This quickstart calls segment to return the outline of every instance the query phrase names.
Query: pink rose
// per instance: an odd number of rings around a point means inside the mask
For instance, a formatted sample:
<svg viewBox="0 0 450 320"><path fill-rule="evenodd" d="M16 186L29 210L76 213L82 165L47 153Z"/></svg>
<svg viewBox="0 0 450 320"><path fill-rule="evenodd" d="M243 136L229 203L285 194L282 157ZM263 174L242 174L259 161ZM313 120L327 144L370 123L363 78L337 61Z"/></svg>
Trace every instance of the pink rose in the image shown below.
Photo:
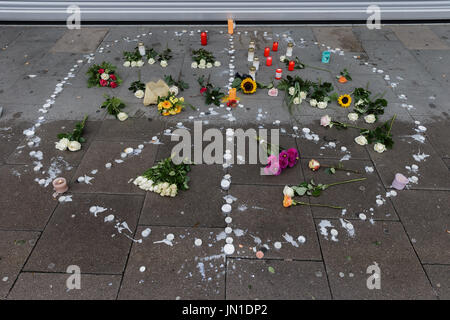
<svg viewBox="0 0 450 320"><path fill-rule="evenodd" d="M331 121L331 117L327 115L326 115L322 117L321 117L320 121L320 125L326 127L330 125Z"/></svg>

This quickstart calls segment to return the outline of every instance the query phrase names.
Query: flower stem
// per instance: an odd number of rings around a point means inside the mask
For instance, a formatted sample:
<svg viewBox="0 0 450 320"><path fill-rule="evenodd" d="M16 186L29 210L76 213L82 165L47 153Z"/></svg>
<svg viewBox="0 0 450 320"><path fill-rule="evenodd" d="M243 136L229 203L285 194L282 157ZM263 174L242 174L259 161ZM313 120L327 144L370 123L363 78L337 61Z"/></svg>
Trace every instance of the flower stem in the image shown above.
<svg viewBox="0 0 450 320"><path fill-rule="evenodd" d="M298 201L293 201L293 204L296 205L298 204L303 205L312 206L323 207L327 207L337 209L343 209L343 207L330 205L322 204L314 204Z"/></svg>
<svg viewBox="0 0 450 320"><path fill-rule="evenodd" d="M387 135L388 137L389 135L393 125L393 123L395 120L397 115L395 113L391 121L390 125Z"/></svg>
<svg viewBox="0 0 450 320"><path fill-rule="evenodd" d="M325 184L324 187L325 189L331 186L342 184L350 183L354 182L363 181L367 179L368 178L356 178L358 179L354 179L338 182L337 182L329 184Z"/></svg>
<svg viewBox="0 0 450 320"><path fill-rule="evenodd" d="M366 129L359 127L346 123L335 121L331 121L331 123L338 126L347 127L353 128L361 130L366 130Z"/></svg>
<svg viewBox="0 0 450 320"><path fill-rule="evenodd" d="M324 165L321 164L321 167L330 168L334 168L336 170L340 170L348 172L351 172L359 174L360 172L356 170L348 169L345 168L332 166Z"/></svg>

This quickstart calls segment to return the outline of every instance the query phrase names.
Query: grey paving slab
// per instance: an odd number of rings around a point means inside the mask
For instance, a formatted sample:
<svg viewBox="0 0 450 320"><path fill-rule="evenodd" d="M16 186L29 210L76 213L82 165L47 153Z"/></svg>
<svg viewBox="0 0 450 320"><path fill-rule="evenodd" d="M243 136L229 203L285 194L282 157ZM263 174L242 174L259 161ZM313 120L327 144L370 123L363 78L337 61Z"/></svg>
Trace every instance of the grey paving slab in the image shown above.
<svg viewBox="0 0 450 320"><path fill-rule="evenodd" d="M47 221L57 204L57 201L52 198L53 191L50 185L46 188L40 186L34 181L36 177L32 166L13 165L5 165L0 168L0 174L2 183L7 187L0 194L0 202L3 208L0 217L0 228L11 230L43 230ZM28 194L34 196L24 196Z"/></svg>
<svg viewBox="0 0 450 320"><path fill-rule="evenodd" d="M25 271L42 272L66 272L67 266L76 265L80 267L82 273L92 273L121 274L125 267L128 253L131 247L132 239L135 231L143 201L143 196L96 195L87 194L83 195L73 195L72 202L65 202L59 205L40 238L24 269ZM103 208L96 214L90 212L90 207ZM115 216L112 221L104 218L111 215Z"/></svg>
<svg viewBox="0 0 450 320"><path fill-rule="evenodd" d="M445 164L446 164L450 171L450 159L448 158L444 158L443 160Z"/></svg>
<svg viewBox="0 0 450 320"><path fill-rule="evenodd" d="M50 50L52 52L66 52L89 53L95 50L108 32L108 28L80 28L82 29L67 30L64 34L55 44Z"/></svg>
<svg viewBox="0 0 450 320"><path fill-rule="evenodd" d="M226 264L225 255L220 252L222 244L215 241L216 229L202 228L180 228L152 227L150 235L144 239L142 244L134 244L132 248L119 294L119 299L127 300L132 299L139 299L173 300L178 299L187 300L196 299L225 299L225 280ZM175 237L171 245L159 242L165 239L168 234L173 234ZM202 239L202 245L197 247L194 243L195 239ZM137 231L139 235L145 228L140 226ZM146 268L141 272L142 267Z"/></svg>
<svg viewBox="0 0 450 320"><path fill-rule="evenodd" d="M35 244L40 234L39 232L15 231L0 231L0 276L2 280L0 283L0 299L4 299L13 285Z"/></svg>
<svg viewBox="0 0 450 320"><path fill-rule="evenodd" d="M120 284L121 276L117 275L101 275L81 274L81 289L67 289L66 281L71 274L51 273L36 273L22 272L7 298L10 300L98 300L112 300L116 299L117 294Z"/></svg>
<svg viewBox="0 0 450 320"><path fill-rule="evenodd" d="M447 138L449 135L449 128L450 118L436 117L418 116L414 116L415 121L420 121L421 125L425 126L426 130L425 135L439 155L444 158L450 158L450 142Z"/></svg>
<svg viewBox="0 0 450 320"><path fill-rule="evenodd" d="M434 289L437 293L438 297L442 300L450 300L450 286L449 282L450 276L450 266L446 265L425 265L424 268L432 284Z"/></svg>
<svg viewBox="0 0 450 320"><path fill-rule="evenodd" d="M21 28L24 31L20 35L16 42L33 42L33 44L40 42L42 43L47 42L56 42L67 30L66 26L25 26Z"/></svg>
<svg viewBox="0 0 450 320"><path fill-rule="evenodd" d="M143 119L132 119L130 118L118 125L117 119L103 121L100 127L96 140L111 141L140 140L149 141L155 136L162 133L165 124L161 120Z"/></svg>
<svg viewBox="0 0 450 320"><path fill-rule="evenodd" d="M441 83L442 86L448 88L450 75L450 58L447 50L418 50L414 52L417 59L424 65L427 70L434 78L436 80Z"/></svg>
<svg viewBox="0 0 450 320"><path fill-rule="evenodd" d="M256 252L260 250L264 252L266 258L275 258L307 260L321 260L321 256L310 210L307 206L299 206L288 208L283 208L283 187L269 186L235 186L231 185L230 194L238 199L232 205L232 211L230 215L232 219L230 226L234 231L231 235L234 239L235 252L233 257L248 257L255 258ZM306 242L300 243L296 240L300 236L305 236ZM278 249L274 246L275 242L280 242L282 246ZM273 223L274 219L278 222Z"/></svg>
<svg viewBox="0 0 450 320"><path fill-rule="evenodd" d="M0 26L0 38L2 39L0 43L0 48L1 46L2 50L6 50L11 43L23 32L22 28L4 26Z"/></svg>
<svg viewBox="0 0 450 320"><path fill-rule="evenodd" d="M0 153L1 155L0 160L0 164L4 163L8 157L20 143L23 138L23 130L24 130L32 126L29 122L9 120L7 121L0 121Z"/></svg>
<svg viewBox="0 0 450 320"><path fill-rule="evenodd" d="M272 300L276 299L285 300L322 300L331 298L324 267L322 262L295 261L261 260L239 259L229 259L227 266L227 299L234 300L242 299L249 300ZM269 271L270 266L274 271L273 273Z"/></svg>
<svg viewBox="0 0 450 320"><path fill-rule="evenodd" d="M189 174L190 180L189 184L190 188L188 191L179 191L178 195L174 198L168 197L163 197L153 192L147 192L142 214L139 223L140 225L159 226L201 227L225 227L224 215L221 211L221 207L224 202L223 198L227 193L220 188L220 183L225 173L221 165L195 165Z"/></svg>
<svg viewBox="0 0 450 320"><path fill-rule="evenodd" d="M412 90L399 89L397 91L398 95L403 94L406 98L401 102L413 106L410 110L408 107L408 113L413 116L420 115L434 117L441 117L448 118L450 114L450 105L448 101L449 96L448 91L439 86L427 87L419 87Z"/></svg>
<svg viewBox="0 0 450 320"><path fill-rule="evenodd" d="M28 138L23 139L20 144L8 158L7 162L11 164L33 164L37 159L34 157L30 156L30 152L43 152L43 159L39 161L44 165L49 165L57 158L63 159L65 161L71 166L76 166L78 165L94 139L101 124L95 121L87 121L83 132L83 136L86 140L86 142L82 144L82 149L76 152L72 152L68 150L62 151L55 148L55 143L60 140L56 137L60 133L67 133L72 132L78 122L82 121L82 118L77 121L55 121L44 123L36 130L36 134L40 139L39 143L38 143L32 147L27 146Z"/></svg>
<svg viewBox="0 0 450 320"><path fill-rule="evenodd" d="M108 193L142 194L143 192L133 184L128 182L135 178L153 165L156 156L157 146L152 144L145 145L140 154L136 155L132 154L123 159L121 155L126 148L138 149L139 145L144 143L144 141L112 142L106 144L102 141L94 141L84 157L77 170L71 183L71 191L85 193L85 192ZM88 184L84 182L80 183L76 182L79 177L86 175L94 179ZM105 165L110 162L112 167L108 168ZM98 170L95 174L91 171Z"/></svg>
<svg viewBox="0 0 450 320"><path fill-rule="evenodd" d="M437 50L450 49L450 47L447 45L427 26L420 25L420 26L410 26L392 26L390 27L396 35L403 43L408 49L425 50Z"/></svg>
<svg viewBox="0 0 450 320"><path fill-rule="evenodd" d="M407 300L414 299L436 299L429 281L405 233L402 225L398 222L379 222L372 225L367 221L352 222L355 233L354 239L347 235L345 229L340 227L339 220L328 220L338 230L337 241L331 239L330 228L326 228L328 233L327 240L323 234L319 236L323 256L332 293L334 299L390 299L403 299ZM368 279L375 271L367 271L368 267L376 263L380 269L380 289L368 289L367 284ZM320 229L321 220L316 220L317 228Z"/></svg>
<svg viewBox="0 0 450 320"><path fill-rule="evenodd" d="M358 39L363 40L378 40L382 41L389 40L398 40L395 34L392 29L388 26L382 24L380 29L370 29L365 25L357 26L353 26L352 28L353 32Z"/></svg>
<svg viewBox="0 0 450 320"><path fill-rule="evenodd" d="M322 165L335 166L340 163L347 169L356 170L360 172L359 174L337 170L335 174L327 174L324 167L315 172L311 171L308 166L309 159L303 159L301 163L305 177L305 181L313 180L317 183L325 184L360 178L366 178L366 180L332 187L325 190L319 198L310 197L310 203L320 203L341 206L345 208L344 211L335 209L316 207L311 207L314 218L330 218L359 219L359 214L364 213L369 219L378 220L399 220L390 201L386 196L386 191L371 161L350 160L341 162L325 159L319 161ZM382 203L377 203L378 196ZM308 201L304 197L302 201ZM367 167L369 172L365 172Z"/></svg>
<svg viewBox="0 0 450 320"><path fill-rule="evenodd" d="M318 42L322 44L322 43L333 48L339 48L348 51L355 52L359 52L363 51L361 44L355 36L353 32L351 27L333 27L312 27L315 36Z"/></svg>
<svg viewBox="0 0 450 320"><path fill-rule="evenodd" d="M449 233L450 227L447 208L450 201L450 193L443 191L416 191L411 190L399 192L398 196L392 199L395 207L417 253L422 263L439 264L450 264L450 254L447 249L450 239Z"/></svg>

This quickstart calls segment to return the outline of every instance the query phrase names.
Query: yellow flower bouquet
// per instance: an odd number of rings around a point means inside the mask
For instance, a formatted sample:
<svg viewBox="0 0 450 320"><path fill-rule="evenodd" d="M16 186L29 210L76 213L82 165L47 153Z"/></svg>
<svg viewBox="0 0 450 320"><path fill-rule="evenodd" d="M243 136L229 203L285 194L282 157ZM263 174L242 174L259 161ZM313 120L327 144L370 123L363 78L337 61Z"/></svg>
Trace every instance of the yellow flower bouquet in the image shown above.
<svg viewBox="0 0 450 320"><path fill-rule="evenodd" d="M168 93L170 94L164 97L158 97L157 102L158 111L164 116L174 115L180 113L183 108L184 108L185 104L184 99L183 97L177 98L174 93Z"/></svg>

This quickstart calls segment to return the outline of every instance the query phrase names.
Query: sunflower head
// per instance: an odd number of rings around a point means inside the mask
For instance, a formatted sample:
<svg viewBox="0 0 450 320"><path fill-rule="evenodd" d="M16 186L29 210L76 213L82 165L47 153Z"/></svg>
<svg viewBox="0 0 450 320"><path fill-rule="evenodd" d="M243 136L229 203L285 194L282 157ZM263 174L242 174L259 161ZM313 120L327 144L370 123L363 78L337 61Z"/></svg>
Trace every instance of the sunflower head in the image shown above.
<svg viewBox="0 0 450 320"><path fill-rule="evenodd" d="M248 78L243 79L240 86L244 94L253 94L256 90L257 89L257 85L255 81L252 78L248 77Z"/></svg>
<svg viewBox="0 0 450 320"><path fill-rule="evenodd" d="M342 95L338 98L338 102L340 106L344 108L348 108L350 105L352 100L351 99L350 95L346 94L343 95Z"/></svg>

